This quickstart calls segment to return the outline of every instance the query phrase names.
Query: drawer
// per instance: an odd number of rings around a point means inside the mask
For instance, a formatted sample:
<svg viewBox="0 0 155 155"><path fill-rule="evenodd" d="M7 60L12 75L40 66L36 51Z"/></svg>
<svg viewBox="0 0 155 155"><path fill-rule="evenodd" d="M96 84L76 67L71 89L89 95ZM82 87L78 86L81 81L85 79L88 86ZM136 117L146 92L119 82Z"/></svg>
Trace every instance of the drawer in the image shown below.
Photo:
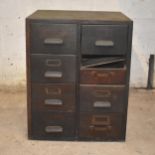
<svg viewBox="0 0 155 155"><path fill-rule="evenodd" d="M75 85L71 84L32 84L32 88L31 86L32 91L31 95L32 99L32 107L35 111L35 109L41 110L62 111L71 112L75 111Z"/></svg>
<svg viewBox="0 0 155 155"><path fill-rule="evenodd" d="M46 55L38 54L36 55L31 55L31 78L32 82L53 82L57 83L62 82L75 82L76 74L76 56L68 56L60 55L62 56L50 55Z"/></svg>
<svg viewBox="0 0 155 155"><path fill-rule="evenodd" d="M80 111L85 112L93 112L97 113L108 112L123 112L125 101L125 86L112 86L94 85L81 85L80 88Z"/></svg>
<svg viewBox="0 0 155 155"><path fill-rule="evenodd" d="M30 35L31 41L30 48L32 53L46 53L63 54L74 54L76 53L77 39L77 26L73 24L63 24L37 23L32 23L31 26L31 37Z"/></svg>
<svg viewBox="0 0 155 155"><path fill-rule="evenodd" d="M126 80L126 67L122 68L118 68L114 69L116 68L95 69L96 68L82 69L80 71L80 83L83 84L125 84Z"/></svg>
<svg viewBox="0 0 155 155"><path fill-rule="evenodd" d="M128 26L126 25L83 25L82 28L82 54L89 55L122 55L126 54L127 50L127 36Z"/></svg>
<svg viewBox="0 0 155 155"><path fill-rule="evenodd" d="M80 139L84 139L101 140L116 140L121 139L122 129L122 116L121 114L109 113L100 115L96 115L88 113L81 113L80 116L80 126L79 133Z"/></svg>
<svg viewBox="0 0 155 155"><path fill-rule="evenodd" d="M32 117L33 121L32 122L32 135L34 139L51 139L55 140L60 139L65 139L73 137L75 134L75 117L73 113L51 113L46 111L42 112L40 112L34 111Z"/></svg>

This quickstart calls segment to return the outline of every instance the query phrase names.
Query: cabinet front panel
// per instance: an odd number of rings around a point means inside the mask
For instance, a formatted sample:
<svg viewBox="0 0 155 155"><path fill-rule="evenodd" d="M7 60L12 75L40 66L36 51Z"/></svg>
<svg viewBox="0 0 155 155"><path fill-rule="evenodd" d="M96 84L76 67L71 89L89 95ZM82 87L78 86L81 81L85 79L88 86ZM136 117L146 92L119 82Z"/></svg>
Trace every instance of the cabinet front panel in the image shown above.
<svg viewBox="0 0 155 155"><path fill-rule="evenodd" d="M80 83L83 84L125 84L126 80L126 68L122 68L120 69L116 68L115 70L115 68L109 69L111 68L107 69L102 68L100 69L91 68L87 69L81 69L80 72Z"/></svg>
<svg viewBox="0 0 155 155"><path fill-rule="evenodd" d="M97 55L125 55L127 51L127 36L128 26L126 25L86 25L82 26L82 54L88 55L86 54Z"/></svg>
<svg viewBox="0 0 155 155"><path fill-rule="evenodd" d="M87 112L103 113L104 112L123 112L124 108L125 100L125 87L123 86L113 86L93 85L80 85L80 111Z"/></svg>
<svg viewBox="0 0 155 155"><path fill-rule="evenodd" d="M80 139L86 139L103 140L114 140L121 139L121 135L122 129L121 127L122 123L122 115L120 114L111 113L97 114L85 113L81 113L80 116L80 124L79 135Z"/></svg>
<svg viewBox="0 0 155 155"><path fill-rule="evenodd" d="M75 92L76 90L75 85L71 84L32 84L32 95L31 93L32 99L32 107L35 111L35 109L42 110L48 110L66 112L75 112L75 96L76 98Z"/></svg>
<svg viewBox="0 0 155 155"><path fill-rule="evenodd" d="M36 83L37 82L41 82L48 83L53 82L58 83L71 82L75 82L76 76L76 56L68 56L60 55L62 56L52 55L44 55L38 54L40 55L31 55L31 73L32 77L31 78L32 82Z"/></svg>
<svg viewBox="0 0 155 155"><path fill-rule="evenodd" d="M46 54L44 53L57 54L76 54L77 38L77 26L73 24L56 24L38 23L32 23L31 26L31 35L30 39L31 41L30 48L32 53L41 53Z"/></svg>
<svg viewBox="0 0 155 155"><path fill-rule="evenodd" d="M73 113L57 113L46 111L39 112L37 111L33 111L33 115L32 130L32 136L36 139L52 139L50 140L58 139L62 139L67 138L74 137L75 133L75 117Z"/></svg>

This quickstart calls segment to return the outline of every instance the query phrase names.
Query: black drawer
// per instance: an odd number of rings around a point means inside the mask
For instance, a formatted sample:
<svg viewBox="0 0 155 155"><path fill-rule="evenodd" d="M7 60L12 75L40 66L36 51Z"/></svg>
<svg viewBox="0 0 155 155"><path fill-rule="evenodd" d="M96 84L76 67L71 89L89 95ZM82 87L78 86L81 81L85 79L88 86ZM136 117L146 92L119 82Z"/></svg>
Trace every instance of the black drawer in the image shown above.
<svg viewBox="0 0 155 155"><path fill-rule="evenodd" d="M128 26L126 25L83 25L82 28L82 54L89 55L122 55L126 54L127 50L127 36Z"/></svg>
<svg viewBox="0 0 155 155"><path fill-rule="evenodd" d="M77 39L77 26L73 24L56 24L38 23L32 23L31 26L31 41L30 48L32 53L42 53L67 54L74 54L76 53Z"/></svg>
<svg viewBox="0 0 155 155"><path fill-rule="evenodd" d="M80 85L80 111L87 112L101 113L104 112L123 112L125 101L125 86L113 86L93 85Z"/></svg>
<svg viewBox="0 0 155 155"><path fill-rule="evenodd" d="M36 111L33 111L32 120L33 120L32 127L32 137L35 139L52 139L54 140L61 139L63 140L64 138L67 139L74 137L75 133L75 118L74 113L56 113L44 111L40 112Z"/></svg>
<svg viewBox="0 0 155 155"><path fill-rule="evenodd" d="M37 54L33 55L35 54L31 55L31 78L32 82L53 82L57 83L62 82L75 82L76 74L76 56L68 56L60 55L62 56L50 55Z"/></svg>
<svg viewBox="0 0 155 155"><path fill-rule="evenodd" d="M32 95L31 93L32 99L32 109L42 110L46 110L55 111L74 112L75 110L75 85L71 84L32 84Z"/></svg>
<svg viewBox="0 0 155 155"><path fill-rule="evenodd" d="M109 113L99 114L95 115L90 113L81 113L80 116L80 123L79 136L81 140L116 140L120 140L122 137L122 122L123 118L122 114Z"/></svg>

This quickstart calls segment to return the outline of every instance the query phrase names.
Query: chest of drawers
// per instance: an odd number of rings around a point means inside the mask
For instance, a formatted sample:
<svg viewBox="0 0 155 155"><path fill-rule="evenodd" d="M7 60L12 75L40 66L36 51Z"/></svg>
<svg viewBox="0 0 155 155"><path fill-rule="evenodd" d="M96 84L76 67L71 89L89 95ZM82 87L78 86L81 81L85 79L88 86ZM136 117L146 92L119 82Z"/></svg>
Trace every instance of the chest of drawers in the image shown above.
<svg viewBox="0 0 155 155"><path fill-rule="evenodd" d="M28 124L28 135L30 139L57 140L73 140L96 141L121 141L125 140L127 115L128 97L131 53L132 33L133 22L126 16L119 12L100 12L78 11L58 11L38 10L26 19L26 38L27 50L26 54L27 58L27 90Z"/></svg>

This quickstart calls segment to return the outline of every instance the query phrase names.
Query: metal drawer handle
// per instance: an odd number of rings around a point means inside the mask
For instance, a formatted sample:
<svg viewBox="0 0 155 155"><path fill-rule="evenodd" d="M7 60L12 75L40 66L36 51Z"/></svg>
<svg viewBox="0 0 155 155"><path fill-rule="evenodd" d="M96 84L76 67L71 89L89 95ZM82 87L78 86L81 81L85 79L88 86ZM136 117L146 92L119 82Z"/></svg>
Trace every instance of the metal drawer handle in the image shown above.
<svg viewBox="0 0 155 155"><path fill-rule="evenodd" d="M94 101L93 107L98 108L110 108L111 106L111 102L107 101L96 101L95 103Z"/></svg>
<svg viewBox="0 0 155 155"><path fill-rule="evenodd" d="M93 93L94 96L97 97L110 97L111 95L111 91L109 90L95 90Z"/></svg>
<svg viewBox="0 0 155 155"><path fill-rule="evenodd" d="M95 46L102 47L113 47L114 46L114 42L110 40L99 40L95 41Z"/></svg>
<svg viewBox="0 0 155 155"><path fill-rule="evenodd" d="M92 130L100 132L101 130L101 132L104 131L111 130L112 128L112 126L111 125L103 126L96 126L90 125L92 126L89 126L91 130Z"/></svg>
<svg viewBox="0 0 155 155"><path fill-rule="evenodd" d="M44 44L51 45L62 45L63 44L63 40L59 38L47 38L44 40Z"/></svg>
<svg viewBox="0 0 155 155"><path fill-rule="evenodd" d="M110 125L111 121L109 116L97 115L93 115L92 120L92 124L95 125Z"/></svg>
<svg viewBox="0 0 155 155"><path fill-rule="evenodd" d="M97 76L101 78L108 78L109 74L107 73L97 73Z"/></svg>
<svg viewBox="0 0 155 155"><path fill-rule="evenodd" d="M61 106L63 105L63 104L62 100L58 99L47 99L44 101L45 105Z"/></svg>
<svg viewBox="0 0 155 155"><path fill-rule="evenodd" d="M61 88L45 88L45 93L48 95L61 95L62 93L62 92Z"/></svg>
<svg viewBox="0 0 155 155"><path fill-rule="evenodd" d="M44 75L44 77L49 78L61 78L62 76L62 72L56 71L46 71Z"/></svg>
<svg viewBox="0 0 155 155"><path fill-rule="evenodd" d="M60 67L61 65L61 60L59 59L47 59L45 63L47 65L45 66L54 67Z"/></svg>
<svg viewBox="0 0 155 155"><path fill-rule="evenodd" d="M104 73L97 73L97 76L101 78L107 78L111 76L114 76L115 74L115 72L111 71L112 72Z"/></svg>
<svg viewBox="0 0 155 155"><path fill-rule="evenodd" d="M63 127L61 126L46 126L45 128L45 132L50 133L62 133L63 131Z"/></svg>

